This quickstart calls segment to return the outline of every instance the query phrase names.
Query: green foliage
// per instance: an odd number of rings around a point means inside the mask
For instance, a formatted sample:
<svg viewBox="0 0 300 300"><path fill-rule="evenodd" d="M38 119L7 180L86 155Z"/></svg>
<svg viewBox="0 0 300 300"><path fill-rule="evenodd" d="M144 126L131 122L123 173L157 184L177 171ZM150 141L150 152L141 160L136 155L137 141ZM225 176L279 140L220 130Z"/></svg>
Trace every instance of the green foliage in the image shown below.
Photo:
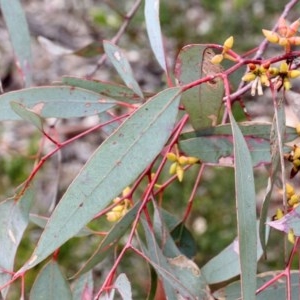
<svg viewBox="0 0 300 300"><path fill-rule="evenodd" d="M169 67L169 54L165 47L164 28L176 12L186 5L184 1L179 1L169 10L166 2L146 0L142 17L152 54L167 82L154 87L152 92L144 91L127 54L127 49L116 45L132 19L142 20L141 1L137 0L127 12L127 6L110 4L109 9L90 10L94 24L120 29L112 40L94 41L82 48L59 53L85 59L102 54L96 66L97 71L106 59L126 85L90 77L65 76L54 85L31 87L33 73L29 30L20 2L14 0L10 6L1 0L1 7L18 64L22 74L25 88L0 95L0 120L31 123L41 137L31 172L27 171L28 163L22 156L9 156L4 146L0 150L8 156L0 158L1 172L16 187L13 196L0 202L0 298L17 297L35 299L122 299L165 297L169 299L249 299L290 298L299 290L298 272L291 274L292 263L300 243L299 210L300 197L288 181L288 173L294 178L300 169L300 147L296 145L300 130L299 126L286 126L284 102L292 80L300 75L296 68L300 52L289 48L300 44L297 34L300 20L288 25L282 18L278 21L279 29L274 33L267 30L266 41L258 45L258 50L241 54L232 46L235 38L231 37L224 42L217 35L216 44L187 44L173 58L175 68ZM55 195L49 211L41 212L32 204L40 204L48 195L37 189L39 176L53 163L55 171L50 176L58 176L59 170L54 159L60 160L63 150L96 132L104 138L57 200ZM271 228L283 232L290 242L284 250L290 257L279 272L257 274L261 264L260 259L269 253L269 232ZM243 109L242 99L250 89L256 106L264 93L262 87L269 88L273 122L245 121L247 116ZM71 122L76 118L86 118L95 117L96 123L69 135L61 132L60 122ZM235 18L224 15L224 23L231 34L241 17L237 14ZM270 57L265 53L267 40L284 51ZM239 12L244 6L252 7L251 1L230 1L234 11ZM205 7L219 11L224 8L222 1L203 1ZM284 206L275 202L276 216L270 220L274 193ZM57 184L47 183L56 196L60 191L58 177ZM283 12L284 17L296 5L295 1L290 1ZM288 70L274 69L273 64L283 61ZM243 34L250 39L249 32L244 27ZM200 229L195 226L198 220L203 222ZM264 198L258 192L258 187L264 190ZM259 197L264 199L259 208L257 201ZM218 35L218 27L209 29ZM232 62L220 66L226 58ZM281 283L283 277L287 278L286 286ZM247 45L242 43L238 48L243 50ZM55 44L43 41L51 48ZM5 184L1 180L1 188L5 190ZM247 67L248 73L242 76Z"/></svg>

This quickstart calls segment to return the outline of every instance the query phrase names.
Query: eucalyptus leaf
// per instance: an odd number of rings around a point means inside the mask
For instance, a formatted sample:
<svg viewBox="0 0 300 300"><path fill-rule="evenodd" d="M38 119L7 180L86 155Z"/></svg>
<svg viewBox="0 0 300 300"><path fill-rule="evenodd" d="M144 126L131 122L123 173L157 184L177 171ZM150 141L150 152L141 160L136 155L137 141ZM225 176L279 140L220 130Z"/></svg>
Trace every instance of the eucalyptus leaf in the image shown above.
<svg viewBox="0 0 300 300"><path fill-rule="evenodd" d="M150 43L152 50L159 64L164 71L167 72L167 67L165 53L164 49L160 23L159 9L160 5L160 0L145 0L145 7L144 11L145 17L146 27Z"/></svg>
<svg viewBox="0 0 300 300"><path fill-rule="evenodd" d="M210 127L218 124L222 115L223 107L223 95L224 91L223 82L220 77L196 86L185 91L182 97L182 102L189 115L191 124L195 130L199 130L203 128ZM175 75L180 85L184 85L195 81L206 76L222 72L222 68L218 65L214 65L210 61L214 55L213 51L205 45L197 44L192 44L184 47L180 52L176 60Z"/></svg>
<svg viewBox="0 0 300 300"><path fill-rule="evenodd" d="M130 65L122 49L119 48L119 47L112 43L108 41L104 41L103 43L105 52L108 57L125 83L126 85L142 98L144 98L143 94L139 86L139 85L134 77L134 75Z"/></svg>
<svg viewBox="0 0 300 300"><path fill-rule="evenodd" d="M229 114L232 127L234 149L235 171L235 182L238 231L238 250L240 258L241 270L241 284L242 296L244 300L250 300L255 299L256 284L257 256L257 243L256 220L256 204L254 179L251 156L243 136L231 112Z"/></svg>
<svg viewBox="0 0 300 300"><path fill-rule="evenodd" d="M94 284L92 271L86 273L81 276L73 283L72 288L73 300L84 299L92 299L93 295Z"/></svg>
<svg viewBox="0 0 300 300"><path fill-rule="evenodd" d="M23 104L15 102L11 102L11 108L24 120L28 121L34 125L42 132L43 132L43 129L44 119L37 114L33 111L29 109L26 108Z"/></svg>
<svg viewBox="0 0 300 300"><path fill-rule="evenodd" d="M180 88L170 88L158 94L139 108L98 148L69 187L52 214L34 252L19 272L22 273L38 264L69 239L77 234L96 214L102 210L116 197L121 193L123 189L131 184L137 177L153 160L159 153L168 139L171 133L176 120L181 92Z"/></svg>
<svg viewBox="0 0 300 300"><path fill-rule="evenodd" d="M0 270L5 270L4 272L0 271L0 287L6 283L11 279L12 275L15 257L19 244L22 238L24 232L28 224L29 213L34 195L32 189L27 189L24 195L17 201L14 199L9 199L4 201L0 203L0 243L1 247L0 256ZM8 288L6 288L1 290L2 296L5 298Z"/></svg>
<svg viewBox="0 0 300 300"><path fill-rule="evenodd" d="M127 274L121 273L117 278L114 284L114 287L117 289L123 300L132 300L132 296L131 285L126 275Z"/></svg>
<svg viewBox="0 0 300 300"><path fill-rule="evenodd" d="M10 102L16 102L43 118L55 117L60 118L67 118L88 116L98 114L111 108L116 105L116 101L112 99L87 90L75 87L65 86L52 87L51 85L46 87L40 87L24 89L7 93L0 95L0 120L17 120L21 118L11 107Z"/></svg>
<svg viewBox="0 0 300 300"><path fill-rule="evenodd" d="M137 103L141 98L133 91L126 86L120 85L113 83L105 82L98 80L88 80L77 77L64 76L62 79L63 84L81 88L95 92L114 99L131 103Z"/></svg>
<svg viewBox="0 0 300 300"><path fill-rule="evenodd" d="M57 299L72 300L72 294L68 283L64 277L56 261L49 261L43 268L39 273L32 287L30 294L30 300L50 300Z"/></svg>
<svg viewBox="0 0 300 300"><path fill-rule="evenodd" d="M141 202L137 202L135 206L128 211L123 218L116 223L101 242L99 246L93 254L81 268L73 277L76 277L90 270L102 261L106 257L107 257L109 253L114 251L114 247L124 235L136 217L139 209L141 205Z"/></svg>
<svg viewBox="0 0 300 300"><path fill-rule="evenodd" d="M2 14L5 20L6 25L8 29L9 34L12 44L14 53L21 71L26 87L30 87L32 80L32 69L33 63L31 49L31 42L30 35L27 22L24 11L21 5L19 0L1 0L0 2L1 6Z"/></svg>
<svg viewBox="0 0 300 300"><path fill-rule="evenodd" d="M230 279L240 274L240 261L238 241L236 238L230 245L223 250L216 256L214 257L207 263L201 268L201 270L208 284L214 284L222 282ZM257 243L258 247L257 248L257 262L263 254L263 250L260 241L258 237ZM265 234L266 234L265 240L268 240L269 230L267 230ZM257 222L257 233L259 230L259 222Z"/></svg>

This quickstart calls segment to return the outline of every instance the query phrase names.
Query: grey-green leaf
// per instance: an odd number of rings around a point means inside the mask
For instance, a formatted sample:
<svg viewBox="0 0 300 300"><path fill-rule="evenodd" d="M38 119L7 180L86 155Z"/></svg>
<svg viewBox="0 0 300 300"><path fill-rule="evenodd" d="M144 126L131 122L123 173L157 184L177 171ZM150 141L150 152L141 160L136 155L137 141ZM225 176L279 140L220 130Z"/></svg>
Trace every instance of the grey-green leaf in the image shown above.
<svg viewBox="0 0 300 300"><path fill-rule="evenodd" d="M176 119L181 92L180 88L170 88L158 94L143 105L114 132L95 152L69 187L51 216L34 252L29 260L18 272L23 272L38 264L74 235L94 217L96 213L102 210L132 182L153 160L159 153L170 136Z"/></svg>
<svg viewBox="0 0 300 300"><path fill-rule="evenodd" d="M62 79L62 84L81 88L92 91L117 100L136 103L141 98L137 94L127 87L122 85L118 85L114 83L103 82L98 80L88 80L77 77L64 76Z"/></svg>
<svg viewBox="0 0 300 300"><path fill-rule="evenodd" d="M242 134L231 112L229 114L232 127L234 149L235 171L235 182L236 198L238 229L238 252L240 256L241 272L241 284L242 296L244 300L251 300L255 299L256 284L257 252L257 243L256 220L256 202L255 193L254 178L251 158L249 150Z"/></svg>
<svg viewBox="0 0 300 300"><path fill-rule="evenodd" d="M41 131L43 132L43 125L44 121L42 117L41 117L33 111L25 107L23 104L15 102L11 102L11 106L14 111L24 120L28 121L34 125Z"/></svg>
<svg viewBox="0 0 300 300"><path fill-rule="evenodd" d="M17 201L13 199L6 200L0 203L0 243L1 247L0 256L0 270L6 270L9 272L13 272L14 261L17 249L22 237L25 230L28 224L29 212L34 194L31 189L28 189L22 197L22 198ZM11 279L11 274L4 272L0 272L0 286L4 285L8 281ZM4 289L0 291L4 297L4 299L8 289Z"/></svg>
<svg viewBox="0 0 300 300"><path fill-rule="evenodd" d="M184 92L182 99L183 104L190 117L190 121L194 129L197 130L217 124L222 115L223 105L223 96L224 90L223 81L219 78L215 78L214 80L198 85ZM180 85L187 84L209 75L215 75L223 70L220 66L212 64L210 61L214 54L212 50L205 45L197 44L186 46L181 50L176 60L175 75Z"/></svg>
<svg viewBox="0 0 300 300"><path fill-rule="evenodd" d="M56 87L49 86L45 87L30 88L12 92L6 93L0 96L0 121L7 120L17 120L21 118L11 107L10 102L17 102L32 111L44 118L54 117L61 118L65 118L80 117L98 114L111 108L116 104L116 101L112 99L84 89L67 86L60 86Z"/></svg>
<svg viewBox="0 0 300 300"><path fill-rule="evenodd" d="M115 288L117 289L123 300L132 300L132 296L131 285L127 277L124 273L121 273L117 278L114 284Z"/></svg>
<svg viewBox="0 0 300 300"><path fill-rule="evenodd" d="M129 210L121 220L116 223L101 242L99 246L93 254L81 268L74 276L75 277L81 274L90 270L98 264L110 253L114 251L114 247L118 242L124 235L130 226L133 222L136 216L141 205L141 202L137 202L134 207Z"/></svg>
<svg viewBox="0 0 300 300"><path fill-rule="evenodd" d="M92 299L94 286L93 277L92 271L91 271L84 274L77 279L72 286L72 288L73 300L84 299Z"/></svg>
<svg viewBox="0 0 300 300"><path fill-rule="evenodd" d="M27 87L31 85L32 77L32 64L31 41L28 26L25 15L19 0L1 0L1 6L2 14L5 20L6 25L9 33L13 48L16 58L24 79L25 85Z"/></svg>
<svg viewBox="0 0 300 300"><path fill-rule="evenodd" d="M198 267L194 262L183 255L179 255L175 257L169 258L163 255L162 250L160 249L153 233L146 222L142 221L143 226L148 247L143 249L144 254L150 259L150 262L160 277L162 277L167 299L177 299L175 295L179 295L184 299L201 299L205 300L210 298L206 290L206 283Z"/></svg>
<svg viewBox="0 0 300 300"><path fill-rule="evenodd" d="M108 41L104 41L103 43L105 52L108 57L125 83L126 85L142 98L143 98L143 94L139 86L139 85L134 77L134 75L130 65L122 49L121 49L114 44Z"/></svg>
<svg viewBox="0 0 300 300"><path fill-rule="evenodd" d="M72 294L68 283L61 272L58 264L54 261L49 261L43 268L38 275L34 283L30 293L30 300L50 300L57 299L72 300Z"/></svg>
<svg viewBox="0 0 300 300"><path fill-rule="evenodd" d="M160 0L145 0L145 6L144 13L145 15L146 27L152 50L159 64L164 71L167 72L167 67L165 53L163 45L162 33L161 32L159 12Z"/></svg>
<svg viewBox="0 0 300 300"><path fill-rule="evenodd" d="M201 270L208 284L215 284L224 281L228 280L240 274L240 263L239 254L237 250L238 248L238 241L237 239L223 250L216 256L212 258L209 262L202 267ZM257 260L259 260L263 253L263 250L260 243L259 237L257 241L258 246L257 251ZM269 230L267 230L265 239L268 240ZM257 232L259 229L259 222L257 222Z"/></svg>

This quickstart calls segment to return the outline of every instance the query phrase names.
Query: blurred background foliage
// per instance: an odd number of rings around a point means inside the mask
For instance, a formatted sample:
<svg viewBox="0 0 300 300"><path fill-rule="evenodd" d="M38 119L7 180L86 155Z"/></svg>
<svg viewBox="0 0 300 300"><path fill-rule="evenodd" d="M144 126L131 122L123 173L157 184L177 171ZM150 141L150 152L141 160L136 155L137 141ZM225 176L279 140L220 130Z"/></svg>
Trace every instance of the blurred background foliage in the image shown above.
<svg viewBox="0 0 300 300"><path fill-rule="evenodd" d="M60 79L61 75L84 76L93 71L99 58L57 57L45 52L37 42L37 36L42 35L64 46L78 49L93 41L112 38L124 21L124 17L135 1L112 0L102 1L85 0L60 0L46 1L28 0L23 1L29 24L36 63L34 85L49 84ZM160 9L161 23L168 59L171 66L180 48L190 43L222 43L228 36L233 35L235 39L234 49L239 52L247 51L257 46L263 39L261 28L271 29L287 2L280 0L186 0L166 1L162 0ZM208 167L198 188L193 204L193 209L186 225L190 229L197 246L196 262L201 266L227 246L236 237L236 226L234 178L234 170L230 168ZM2 200L13 194L14 189L27 177L34 163L32 158L39 148L40 138L27 123L0 124L0 196ZM142 4L118 44L126 50L140 85L148 91L157 91L165 84L161 71L150 50L145 28ZM68 275L72 275L93 251L102 237L89 237L84 239L74 238L62 247L58 260ZM187 172L182 183L174 182L164 193L163 207L182 219L198 169L194 167ZM59 171L68 170L69 183L75 175L79 166L83 164L82 151L87 158L98 145L99 139L93 136L81 141L80 148L76 143L64 154ZM10 91L21 87L19 76L12 65L13 55L8 47L2 46L1 52L7 60L2 59L0 73L4 91ZM37 178L38 193L35 201L36 210L47 215L50 204L45 202L48 198L45 178L57 176L57 170L50 162ZM281 244L277 242L282 239L280 233L271 232L271 245L267 261L262 260L260 270L265 270L269 267L282 268ZM30 225L18 251L18 260L15 266L20 266L30 255L39 234L39 229L34 225ZM263 190L266 185L267 171L262 167L256 170L258 211L263 197ZM96 79L120 81L109 64L105 64L93 75ZM129 269L145 263L134 255L128 255L128 261L123 261L120 267L127 273L134 274ZM105 231L112 225L102 218L90 224L94 230ZM70 136L69 124L61 122L57 128L63 139ZM110 267L113 256L95 271L97 279L105 275L102 266ZM299 17L299 4L288 17L289 21ZM37 269L30 271L26 279L31 287ZM140 281L140 287L145 286L146 279L137 274L133 281ZM237 106L238 120L244 120L243 111ZM0 34L6 37L4 23L1 19ZM240 76L233 78L233 87L238 84ZM160 180L169 178L167 169ZM84 124L84 120L76 120L76 124ZM268 112L260 110L262 116ZM68 186L63 186L60 193Z"/></svg>

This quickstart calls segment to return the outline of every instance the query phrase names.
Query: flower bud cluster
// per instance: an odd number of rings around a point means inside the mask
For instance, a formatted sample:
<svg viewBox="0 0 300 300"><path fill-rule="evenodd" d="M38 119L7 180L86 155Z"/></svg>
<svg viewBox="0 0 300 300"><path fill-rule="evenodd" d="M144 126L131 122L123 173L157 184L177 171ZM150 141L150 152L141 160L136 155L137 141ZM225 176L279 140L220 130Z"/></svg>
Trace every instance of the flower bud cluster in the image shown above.
<svg viewBox="0 0 300 300"><path fill-rule="evenodd" d="M176 174L178 179L181 182L183 180L184 172L184 166L187 165L192 165L197 163L198 161L199 163L199 159L195 157L188 157L173 153L174 152L168 152L166 156L168 160L170 160L172 163L169 170L169 173L172 175Z"/></svg>
<svg viewBox="0 0 300 300"><path fill-rule="evenodd" d="M227 52L232 48L234 43L234 39L233 36L230 36L230 37L226 39L223 45L223 49L221 54L218 54L214 56L211 60L212 63L215 64L219 64L221 63L223 59L228 59L234 61L236 61L236 59L231 55Z"/></svg>
<svg viewBox="0 0 300 300"><path fill-rule="evenodd" d="M284 47L287 53L291 51L291 46L296 45L300 45L300 38L299 36L295 36L298 31L300 25L300 21L299 19L295 21L290 25L288 26L285 19L281 18L279 21L279 25L277 31L275 32L263 29L262 31L264 35L269 42L277 44Z"/></svg>
<svg viewBox="0 0 300 300"><path fill-rule="evenodd" d="M252 63L248 64L249 71L242 78L242 80L248 82L253 82L251 88L251 95L254 96L257 90L258 95L263 95L263 91L262 86L270 86L270 79L272 78L273 85L274 83L277 90L283 85L285 90L289 90L291 87L290 79L293 79L300 76L300 70L290 70L288 65L286 62L282 62L279 68L274 67L270 67L270 63L266 63L262 65L254 64Z"/></svg>
<svg viewBox="0 0 300 300"><path fill-rule="evenodd" d="M116 198L112 201L117 204L117 205L112 208L106 215L108 221L111 222L115 222L119 220L127 213L129 209L132 205L131 200L126 198L125 199L121 201L121 198L119 197ZM131 188L127 187L123 190L122 195L124 197L125 197L129 195L131 190L129 189Z"/></svg>

